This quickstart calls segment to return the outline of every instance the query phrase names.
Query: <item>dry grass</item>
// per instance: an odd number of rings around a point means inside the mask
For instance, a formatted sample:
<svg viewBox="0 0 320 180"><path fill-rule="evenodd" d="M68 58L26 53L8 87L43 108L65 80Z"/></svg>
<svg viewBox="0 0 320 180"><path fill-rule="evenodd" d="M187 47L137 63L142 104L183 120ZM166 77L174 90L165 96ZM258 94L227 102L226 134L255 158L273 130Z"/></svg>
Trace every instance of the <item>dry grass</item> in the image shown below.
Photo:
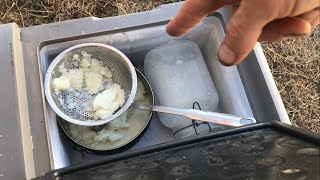
<svg viewBox="0 0 320 180"><path fill-rule="evenodd" d="M46 23L57 22L65 20L81 18L90 16L101 17L105 17L128 14L133 13L150 10L159 5L164 3L177 2L174 0L0 0L0 23L16 22L18 24L22 27L32 26Z"/></svg>
<svg viewBox="0 0 320 180"><path fill-rule="evenodd" d="M312 32L311 36L286 40L276 43L264 43L263 48L267 58L268 62L285 105L291 121L293 124L303 128L311 130L320 134L320 25Z"/></svg>
<svg viewBox="0 0 320 180"><path fill-rule="evenodd" d="M290 118L294 125L320 133L320 82L320 27L317 27L310 36L302 38L290 39L277 43L265 43L262 45L266 55L273 74ZM104 17L127 14L150 10L161 4L175 2L181 0L14 0L0 0L0 23L6 23L13 22L17 23L20 27L24 27L85 17L91 16L100 17Z"/></svg>

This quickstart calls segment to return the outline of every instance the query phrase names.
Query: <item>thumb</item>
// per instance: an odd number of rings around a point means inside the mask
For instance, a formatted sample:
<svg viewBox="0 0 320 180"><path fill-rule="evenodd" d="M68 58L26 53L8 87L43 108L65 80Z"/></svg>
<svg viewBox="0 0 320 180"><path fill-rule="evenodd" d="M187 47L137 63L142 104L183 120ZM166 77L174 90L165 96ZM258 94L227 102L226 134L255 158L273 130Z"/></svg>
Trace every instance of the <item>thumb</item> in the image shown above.
<svg viewBox="0 0 320 180"><path fill-rule="evenodd" d="M268 3L262 4L262 2L269 2L267 1L249 1L249 3L242 1L237 11L233 15L230 20L226 31L226 35L221 45L218 53L218 57L221 63L228 66L238 64L248 55L255 45L261 33L264 26L274 18L267 12L273 12L268 10L258 11L257 8L264 6L268 6Z"/></svg>

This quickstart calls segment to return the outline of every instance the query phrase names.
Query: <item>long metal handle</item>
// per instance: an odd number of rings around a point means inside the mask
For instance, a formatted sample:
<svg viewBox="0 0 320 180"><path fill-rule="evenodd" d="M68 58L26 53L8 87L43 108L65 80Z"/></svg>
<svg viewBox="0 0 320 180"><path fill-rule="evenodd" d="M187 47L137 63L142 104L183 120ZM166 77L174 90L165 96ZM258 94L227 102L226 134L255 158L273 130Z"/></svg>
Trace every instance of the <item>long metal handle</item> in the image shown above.
<svg viewBox="0 0 320 180"><path fill-rule="evenodd" d="M158 106L152 105L148 105L142 104L134 103L129 107L136 109L147 110L155 112L159 112L171 114L178 115L190 118L190 119L208 122L232 126L240 126L249 124L256 123L256 120L253 118L248 118L236 116L228 114L212 112L205 111L192 109L184 109L168 107Z"/></svg>

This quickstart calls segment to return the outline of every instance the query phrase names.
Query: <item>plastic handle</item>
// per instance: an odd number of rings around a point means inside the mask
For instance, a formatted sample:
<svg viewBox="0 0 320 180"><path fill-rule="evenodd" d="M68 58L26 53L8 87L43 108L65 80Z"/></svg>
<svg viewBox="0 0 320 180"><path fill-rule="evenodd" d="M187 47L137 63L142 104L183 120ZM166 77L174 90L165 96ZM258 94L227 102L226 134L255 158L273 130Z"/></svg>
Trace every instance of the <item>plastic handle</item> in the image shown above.
<svg viewBox="0 0 320 180"><path fill-rule="evenodd" d="M251 124L256 123L256 120L253 118L248 118L236 116L228 114L212 112L205 111L192 109L186 109L174 108L170 107L156 106L141 104L134 103L129 107L137 109L146 110L147 110L155 112L159 112L177 115L184 116L194 120L196 120L208 122L225 125L232 126L239 126Z"/></svg>

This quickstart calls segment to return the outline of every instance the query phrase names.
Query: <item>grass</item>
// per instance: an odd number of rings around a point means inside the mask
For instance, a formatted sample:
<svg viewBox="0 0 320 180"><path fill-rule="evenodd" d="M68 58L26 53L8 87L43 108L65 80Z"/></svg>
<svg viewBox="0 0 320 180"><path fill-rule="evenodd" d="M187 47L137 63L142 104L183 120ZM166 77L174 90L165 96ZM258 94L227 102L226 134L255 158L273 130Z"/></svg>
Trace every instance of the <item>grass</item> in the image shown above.
<svg viewBox="0 0 320 180"><path fill-rule="evenodd" d="M320 25L309 36L300 38L289 39L275 43L263 43L262 46L267 58L270 67L290 118L291 122L295 125L312 131L320 134L320 40ZM0 23L16 22L20 27L26 27L48 23L80 18L91 16L100 17L105 17L128 14L150 10L161 4L176 2L175 0L14 0L0 0Z"/></svg>
<svg viewBox="0 0 320 180"><path fill-rule="evenodd" d="M290 39L275 43L263 43L263 48L273 75L291 121L295 125L315 132L320 134L320 66L320 26L318 26L309 36L300 38Z"/></svg>

